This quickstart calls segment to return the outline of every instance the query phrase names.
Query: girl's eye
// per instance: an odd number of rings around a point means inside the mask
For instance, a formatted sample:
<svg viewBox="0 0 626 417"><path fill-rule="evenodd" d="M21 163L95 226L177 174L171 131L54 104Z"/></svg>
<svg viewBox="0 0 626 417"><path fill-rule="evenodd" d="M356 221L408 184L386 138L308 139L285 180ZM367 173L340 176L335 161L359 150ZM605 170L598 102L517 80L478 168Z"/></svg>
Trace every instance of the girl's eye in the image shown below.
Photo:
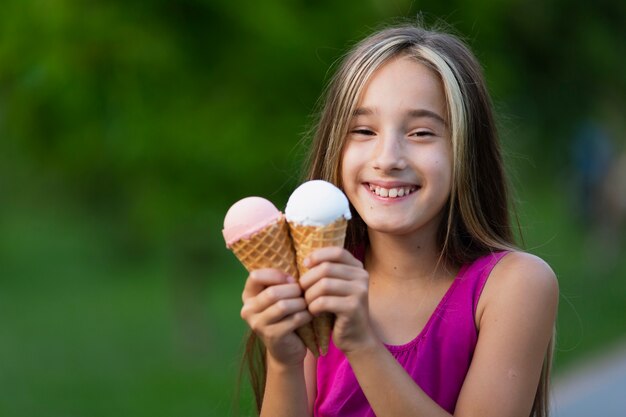
<svg viewBox="0 0 626 417"><path fill-rule="evenodd" d="M361 128L359 129L353 129L351 132L351 133L361 135L371 136L375 134L372 130Z"/></svg>
<svg viewBox="0 0 626 417"><path fill-rule="evenodd" d="M423 131L419 131L411 133L410 136L417 137L425 137L434 136L434 133L430 131L425 131L421 130Z"/></svg>

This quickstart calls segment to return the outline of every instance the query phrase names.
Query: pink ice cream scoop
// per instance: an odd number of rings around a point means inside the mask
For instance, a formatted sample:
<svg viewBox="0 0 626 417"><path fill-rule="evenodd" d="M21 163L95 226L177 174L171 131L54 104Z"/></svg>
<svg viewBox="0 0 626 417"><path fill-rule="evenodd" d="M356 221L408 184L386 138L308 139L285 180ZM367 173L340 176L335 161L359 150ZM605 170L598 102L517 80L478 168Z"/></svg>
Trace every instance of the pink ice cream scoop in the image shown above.
<svg viewBox="0 0 626 417"><path fill-rule="evenodd" d="M227 246L235 255L248 271L265 268L276 268L297 279L298 273L296 258L287 223L282 213L268 200L258 197L249 197L236 202L228 211L225 217L223 233ZM311 323L307 323L295 330L307 348L317 357L319 353L314 331Z"/></svg>
<svg viewBox="0 0 626 417"><path fill-rule="evenodd" d="M243 238L248 238L255 233L259 231L269 224L279 219L282 214L270 201L260 197L247 197L233 204L226 214L224 221L223 235L227 246L230 248L232 244Z"/></svg>

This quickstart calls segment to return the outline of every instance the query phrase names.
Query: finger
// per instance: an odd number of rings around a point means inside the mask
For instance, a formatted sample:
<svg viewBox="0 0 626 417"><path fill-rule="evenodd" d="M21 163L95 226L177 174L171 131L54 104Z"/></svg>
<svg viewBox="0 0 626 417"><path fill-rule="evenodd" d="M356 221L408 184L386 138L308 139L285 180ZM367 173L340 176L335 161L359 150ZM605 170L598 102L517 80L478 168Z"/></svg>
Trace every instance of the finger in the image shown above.
<svg viewBox="0 0 626 417"><path fill-rule="evenodd" d="M300 311L285 317L280 321L275 324L268 326L265 330L266 337L271 338L278 338L288 333L296 331L299 327L312 321L314 317L306 310Z"/></svg>
<svg viewBox="0 0 626 417"><path fill-rule="evenodd" d="M345 314L356 311L359 307L359 301L357 297L350 296L346 297L336 296L323 296L316 299L308 305L308 310L312 315L316 316L322 313L332 313L336 315Z"/></svg>
<svg viewBox="0 0 626 417"><path fill-rule="evenodd" d="M287 316L307 309L306 303L303 298L296 298L294 299L289 299L279 300L267 309L252 317L249 322L250 327L256 332L265 332L267 327L280 321Z"/></svg>
<svg viewBox="0 0 626 417"><path fill-rule="evenodd" d="M357 292L360 291L360 284L353 282L339 279L327 278L322 278L313 285L305 292L304 297L308 305L311 304L313 301L322 296L348 296Z"/></svg>
<svg viewBox="0 0 626 417"><path fill-rule="evenodd" d="M295 279L287 274L277 269L265 268L267 269L260 269L251 271L247 280L246 281L242 295L242 299L245 303L246 299L257 295L262 291L269 286L291 282L295 282Z"/></svg>
<svg viewBox="0 0 626 417"><path fill-rule="evenodd" d="M367 281L369 276L367 272L361 267L339 263L329 262L328 261L317 265L309 270L299 278L299 284L305 291L321 279L328 277L350 281L359 280Z"/></svg>
<svg viewBox="0 0 626 417"><path fill-rule="evenodd" d="M249 299L246 303L253 312L260 312L268 308L273 304L283 299L288 299L301 297L302 293L302 290L298 284L294 283L295 284L280 284L272 286L266 288L255 297Z"/></svg>
<svg viewBox="0 0 626 417"><path fill-rule="evenodd" d="M341 247L331 246L333 247L326 247L315 250L313 253L303 260L304 266L311 268L323 262L335 262L363 268L362 262L357 259L347 250Z"/></svg>

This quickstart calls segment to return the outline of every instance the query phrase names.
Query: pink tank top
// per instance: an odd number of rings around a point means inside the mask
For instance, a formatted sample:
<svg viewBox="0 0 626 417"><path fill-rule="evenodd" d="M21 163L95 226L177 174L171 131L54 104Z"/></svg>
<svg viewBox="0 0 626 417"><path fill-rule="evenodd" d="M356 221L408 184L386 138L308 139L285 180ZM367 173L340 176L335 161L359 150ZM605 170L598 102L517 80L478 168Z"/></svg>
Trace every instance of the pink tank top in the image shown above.
<svg viewBox="0 0 626 417"><path fill-rule="evenodd" d="M453 414L459 394L472 359L478 335L475 323L475 312L482 290L491 271L496 264L507 252L498 252L480 258L470 264L462 266L456 277L425 326L415 339L403 345L386 345L387 348L425 393L449 413ZM317 366L317 395L314 407L314 417L371 417L375 415L360 387L348 361L341 351L331 342L327 355L318 359ZM391 389L381 380L381 389Z"/></svg>

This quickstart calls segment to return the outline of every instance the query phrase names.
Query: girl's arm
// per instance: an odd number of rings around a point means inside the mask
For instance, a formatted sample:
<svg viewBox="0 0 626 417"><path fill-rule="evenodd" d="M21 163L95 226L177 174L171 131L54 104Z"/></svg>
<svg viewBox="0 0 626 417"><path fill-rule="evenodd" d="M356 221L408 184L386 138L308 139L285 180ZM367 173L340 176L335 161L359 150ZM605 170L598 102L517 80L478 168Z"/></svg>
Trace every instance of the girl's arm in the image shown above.
<svg viewBox="0 0 626 417"><path fill-rule="evenodd" d="M307 397L304 374L302 363L293 365L286 365L278 362L268 355L266 384L260 417L295 417L308 416Z"/></svg>
<svg viewBox="0 0 626 417"><path fill-rule="evenodd" d="M496 265L483 291L477 314L477 325L479 329L479 338L472 362L457 404L458 415L511 416L528 416L532 406L549 342L552 336L558 305L558 284L553 271L540 259L528 254L516 252L507 255Z"/></svg>
<svg viewBox="0 0 626 417"><path fill-rule="evenodd" d="M261 417L270 416L293 416L304 417L313 415L313 406L316 394L316 359L308 350L303 365L286 366L275 361L268 354L268 370Z"/></svg>
<svg viewBox="0 0 626 417"><path fill-rule="evenodd" d="M482 297L478 314L480 334L473 361L462 389L455 412L455 416L507 417L528 416L533 403L545 352L551 336L556 314L558 291L555 276L548 266L537 258L521 253L513 253L504 257L493 270ZM343 327L334 327L333 340L339 340L338 347L343 350L371 406L378 417L427 416L437 417L450 415L429 398L396 361L362 318L367 309L367 301L360 297L357 285L347 285L339 281L359 281L353 271L346 268L348 255L319 250L313 263L326 266L301 277L311 312L328 311L337 314L337 323L344 323ZM381 381L385 381L385 389L381 389ZM354 326L358 331L349 331Z"/></svg>
<svg viewBox="0 0 626 417"><path fill-rule="evenodd" d="M244 303L241 312L241 316L262 341L267 349L267 375L261 413L261 417L300 417L308 415L308 405L303 364L306 352L305 346L295 334L295 329L313 319L307 310L301 289L294 279L275 269L262 269L251 272L246 282L242 298Z"/></svg>
<svg viewBox="0 0 626 417"><path fill-rule="evenodd" d="M308 401L308 408L309 414L307 415L313 416L314 403L317 395L317 360L308 350L304 363L304 371Z"/></svg>

